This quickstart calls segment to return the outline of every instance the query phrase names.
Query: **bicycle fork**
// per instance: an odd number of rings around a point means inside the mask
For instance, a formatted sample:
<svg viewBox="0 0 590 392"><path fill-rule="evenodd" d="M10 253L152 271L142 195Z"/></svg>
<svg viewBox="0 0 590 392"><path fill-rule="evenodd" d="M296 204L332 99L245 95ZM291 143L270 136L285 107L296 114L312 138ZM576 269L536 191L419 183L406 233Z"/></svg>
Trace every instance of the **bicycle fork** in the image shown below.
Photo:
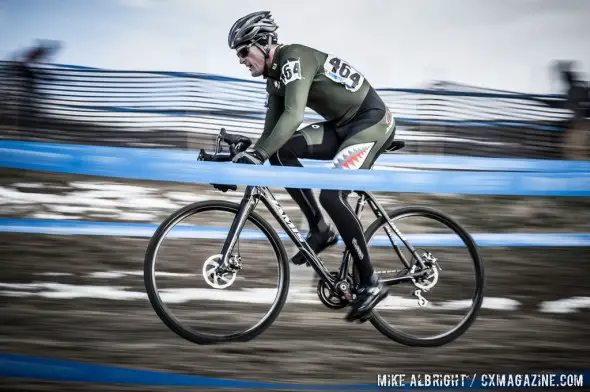
<svg viewBox="0 0 590 392"><path fill-rule="evenodd" d="M247 186L241 202L239 209L230 227L228 234L222 248L221 253L222 257L218 267L225 270L229 265L229 257L239 237L239 235L245 224L249 215L254 209L257 203L257 199L254 197L253 186Z"/></svg>

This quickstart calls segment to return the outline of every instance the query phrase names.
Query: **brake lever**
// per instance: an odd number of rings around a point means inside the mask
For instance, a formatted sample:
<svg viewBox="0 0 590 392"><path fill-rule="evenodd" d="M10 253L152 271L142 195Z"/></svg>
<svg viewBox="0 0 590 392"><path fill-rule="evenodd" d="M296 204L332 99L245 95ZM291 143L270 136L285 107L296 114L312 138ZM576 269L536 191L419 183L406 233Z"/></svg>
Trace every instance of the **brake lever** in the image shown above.
<svg viewBox="0 0 590 392"><path fill-rule="evenodd" d="M200 149L200 152L197 159L199 161L208 161L213 160L213 155L206 153L207 152L203 149Z"/></svg>
<svg viewBox="0 0 590 392"><path fill-rule="evenodd" d="M239 142L236 144L230 144L230 152L232 156L234 156L243 151L243 142Z"/></svg>

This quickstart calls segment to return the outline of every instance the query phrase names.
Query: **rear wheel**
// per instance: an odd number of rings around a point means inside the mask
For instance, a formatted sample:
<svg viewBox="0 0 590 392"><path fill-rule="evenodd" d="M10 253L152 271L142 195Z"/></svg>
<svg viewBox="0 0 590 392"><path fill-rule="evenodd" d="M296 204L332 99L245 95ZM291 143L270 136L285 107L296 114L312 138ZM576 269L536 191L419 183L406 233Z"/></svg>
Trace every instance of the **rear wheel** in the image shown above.
<svg viewBox="0 0 590 392"><path fill-rule="evenodd" d="M456 221L437 210L424 207L407 207L392 211L388 215L403 236L416 250L430 267L428 277L422 280L404 282L390 287L389 296L378 304L369 320L376 329L389 338L399 343L409 346L441 346L458 338L470 327L476 318L483 300L484 276L484 268L474 240ZM384 228L389 226L384 218L379 218L368 227L365 234L374 267L381 279L399 276L409 272L419 272L422 268L392 230L390 231L400 251L410 263L410 271L403 265L394 249ZM444 286L449 280L456 280L453 284ZM404 322L410 325L406 328L400 327ZM438 302L431 298L435 295L439 297ZM389 312L392 316L391 321L386 318ZM458 322L452 320L459 318Z"/></svg>

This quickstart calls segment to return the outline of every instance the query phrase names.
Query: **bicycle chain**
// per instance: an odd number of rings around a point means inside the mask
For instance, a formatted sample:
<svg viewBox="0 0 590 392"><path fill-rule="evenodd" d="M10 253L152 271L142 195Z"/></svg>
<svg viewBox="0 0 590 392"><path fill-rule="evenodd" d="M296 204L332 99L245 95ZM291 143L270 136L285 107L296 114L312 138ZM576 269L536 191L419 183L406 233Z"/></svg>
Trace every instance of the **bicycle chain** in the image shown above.
<svg viewBox="0 0 590 392"><path fill-rule="evenodd" d="M397 275L408 272L407 271L407 269L402 269L404 270L389 270L377 271L376 270L377 274L381 274L394 273Z"/></svg>

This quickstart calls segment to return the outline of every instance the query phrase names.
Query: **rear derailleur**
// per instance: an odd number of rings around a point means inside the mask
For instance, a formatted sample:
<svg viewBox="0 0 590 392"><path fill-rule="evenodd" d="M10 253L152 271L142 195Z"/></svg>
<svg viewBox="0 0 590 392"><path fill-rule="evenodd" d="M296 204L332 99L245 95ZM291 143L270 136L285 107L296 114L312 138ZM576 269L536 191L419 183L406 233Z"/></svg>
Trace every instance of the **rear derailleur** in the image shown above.
<svg viewBox="0 0 590 392"><path fill-rule="evenodd" d="M422 257L425 261L426 270L424 271L426 276L417 279L412 277L412 282L417 289L412 293L418 300L418 304L421 308L427 306L428 300L421 294L427 292L437 284L439 276L439 271L443 271L438 263L436 258L429 252L425 252ZM418 265L414 264L410 270L411 274L417 272Z"/></svg>

